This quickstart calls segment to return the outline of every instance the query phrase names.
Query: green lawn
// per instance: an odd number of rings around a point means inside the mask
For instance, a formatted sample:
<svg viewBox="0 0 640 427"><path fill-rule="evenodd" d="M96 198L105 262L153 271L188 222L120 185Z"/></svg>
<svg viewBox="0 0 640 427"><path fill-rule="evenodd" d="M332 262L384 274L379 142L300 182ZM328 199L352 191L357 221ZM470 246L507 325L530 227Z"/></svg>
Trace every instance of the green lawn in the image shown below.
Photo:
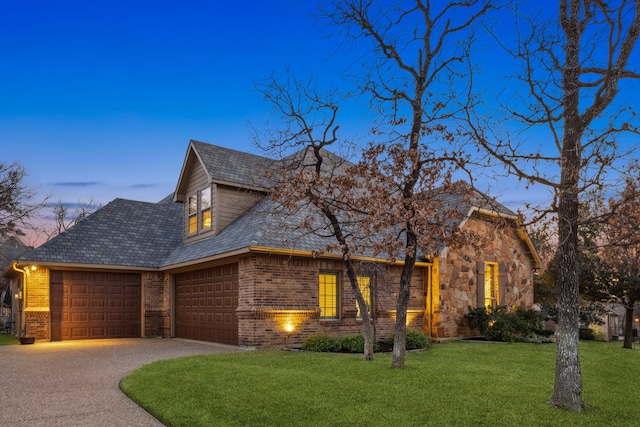
<svg viewBox="0 0 640 427"><path fill-rule="evenodd" d="M526 344L449 343L436 345L429 351L407 354L406 369L396 371L390 367L390 355L376 354L374 362L364 362L360 355L326 354L299 352L252 352L199 356L161 361L143 367L124 378L120 386L125 393L169 426L423 426L618 426L640 425L640 350L624 350L619 343L582 342L581 349L584 383L584 397L589 406L589 410L578 414L556 409L547 404L553 388L555 345Z"/></svg>
<svg viewBox="0 0 640 427"><path fill-rule="evenodd" d="M16 337L12 335L6 335L2 333L0 333L0 346L3 345L8 345L19 344L19 339Z"/></svg>

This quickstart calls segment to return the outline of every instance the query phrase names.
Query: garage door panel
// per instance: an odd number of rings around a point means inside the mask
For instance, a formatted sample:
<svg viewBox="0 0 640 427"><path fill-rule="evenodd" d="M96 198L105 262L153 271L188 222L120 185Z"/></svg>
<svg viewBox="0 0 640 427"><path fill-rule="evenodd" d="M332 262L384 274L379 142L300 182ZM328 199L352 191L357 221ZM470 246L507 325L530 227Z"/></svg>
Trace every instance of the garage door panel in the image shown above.
<svg viewBox="0 0 640 427"><path fill-rule="evenodd" d="M52 340L140 337L140 306L140 274L62 272L62 284L51 284Z"/></svg>
<svg viewBox="0 0 640 427"><path fill-rule="evenodd" d="M110 298L107 301L108 307L112 309L120 309L124 308L124 301L120 299L116 299Z"/></svg>
<svg viewBox="0 0 640 427"><path fill-rule="evenodd" d="M70 321L73 322L83 322L81 323L87 322L88 318L88 317L87 313L81 312L77 312L75 313L70 313Z"/></svg>
<svg viewBox="0 0 640 427"><path fill-rule="evenodd" d="M90 307L93 308L104 308L107 306L105 300L103 299L92 298L90 301Z"/></svg>
<svg viewBox="0 0 640 427"><path fill-rule="evenodd" d="M75 284L70 286L70 293L74 295L85 295L87 294L88 290L87 286L83 285L79 285Z"/></svg>
<svg viewBox="0 0 640 427"><path fill-rule="evenodd" d="M92 285L90 291L92 295L104 295L106 291L106 286L94 285Z"/></svg>
<svg viewBox="0 0 640 427"><path fill-rule="evenodd" d="M107 291L110 296L116 296L123 295L124 293L124 289L121 285L120 287L114 286L109 286Z"/></svg>
<svg viewBox="0 0 640 427"><path fill-rule="evenodd" d="M185 338L238 345L238 325L236 312L238 297L238 274L237 263L229 266L219 267L176 275L176 336Z"/></svg>
<svg viewBox="0 0 640 427"><path fill-rule="evenodd" d="M90 312L89 318L91 322L99 322L101 323L105 321L106 319L105 313L103 312L92 312L91 314Z"/></svg>

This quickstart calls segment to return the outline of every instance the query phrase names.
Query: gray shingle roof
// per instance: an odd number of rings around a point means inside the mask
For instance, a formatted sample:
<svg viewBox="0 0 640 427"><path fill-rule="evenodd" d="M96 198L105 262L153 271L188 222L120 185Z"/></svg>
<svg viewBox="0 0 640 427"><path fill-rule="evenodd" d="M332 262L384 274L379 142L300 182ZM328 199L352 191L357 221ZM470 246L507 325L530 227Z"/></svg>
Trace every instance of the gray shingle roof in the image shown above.
<svg viewBox="0 0 640 427"><path fill-rule="evenodd" d="M262 200L215 236L179 246L162 262L162 267L167 267L173 265L214 256L254 246L271 248L309 251L316 250L327 244L327 240L317 235L306 233L295 227L301 223L304 213L298 212L283 218L275 218L272 213L272 201L267 197Z"/></svg>
<svg viewBox="0 0 640 427"><path fill-rule="evenodd" d="M150 203L120 199L116 199L93 213L68 230L21 257L19 261L107 265L154 268L177 246L181 245L182 231L182 205L175 203Z"/></svg>
<svg viewBox="0 0 640 427"><path fill-rule="evenodd" d="M21 262L40 262L103 265L146 268L164 268L183 263L189 263L253 246L271 248L310 251L321 249L327 245L327 238L304 232L296 227L309 212L304 210L275 217L273 203L269 197L265 198L215 236L186 244L182 243L182 203L171 203L172 197L167 197L157 204L120 199L116 199L86 218L70 229L21 257ZM256 173L275 163L267 158L198 142L191 141L213 179L245 185L257 186ZM476 190L471 197L464 198L459 194L447 195L448 203L458 206L462 213L468 213L471 205L509 215L514 215L512 211ZM261 181L258 186L269 186L269 182Z"/></svg>
<svg viewBox="0 0 640 427"><path fill-rule="evenodd" d="M191 143L202 160L203 166L212 179L227 182L246 185L254 187L271 187L272 183L264 177L264 173L275 161L268 158L244 152L192 140Z"/></svg>
<svg viewBox="0 0 640 427"><path fill-rule="evenodd" d="M495 199L490 197L474 188L472 188L467 182L456 182L460 187L460 191L439 195L444 198L444 204L450 206L456 206L461 214L466 215L472 207L474 207L497 213L501 215L512 216L516 216L516 214L505 206L500 203Z"/></svg>

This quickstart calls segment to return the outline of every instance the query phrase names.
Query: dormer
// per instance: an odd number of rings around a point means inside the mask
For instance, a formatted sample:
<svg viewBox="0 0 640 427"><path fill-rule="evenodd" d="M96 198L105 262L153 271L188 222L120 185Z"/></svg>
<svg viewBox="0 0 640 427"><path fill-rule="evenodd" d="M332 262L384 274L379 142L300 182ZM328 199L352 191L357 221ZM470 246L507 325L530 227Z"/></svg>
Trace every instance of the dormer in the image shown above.
<svg viewBox="0 0 640 427"><path fill-rule="evenodd" d="M174 196L174 201L183 203L183 241L186 243L213 236L217 234L254 205L268 193L270 183L263 178L265 170L273 161L268 158L191 140L184 161Z"/></svg>

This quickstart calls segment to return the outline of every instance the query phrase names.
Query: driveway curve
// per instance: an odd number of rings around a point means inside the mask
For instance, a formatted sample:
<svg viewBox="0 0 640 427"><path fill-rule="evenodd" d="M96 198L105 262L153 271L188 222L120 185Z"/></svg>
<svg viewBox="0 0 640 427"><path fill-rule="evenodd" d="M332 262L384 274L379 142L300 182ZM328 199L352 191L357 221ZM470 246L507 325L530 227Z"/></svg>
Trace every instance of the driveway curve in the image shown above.
<svg viewBox="0 0 640 427"><path fill-rule="evenodd" d="M25 345L0 346L0 424L16 427L61 426L164 426L158 420L136 404L119 390L119 381L128 373L146 364L159 360L192 355L238 351L242 348L178 339L141 339L121 339L48 342Z"/></svg>

